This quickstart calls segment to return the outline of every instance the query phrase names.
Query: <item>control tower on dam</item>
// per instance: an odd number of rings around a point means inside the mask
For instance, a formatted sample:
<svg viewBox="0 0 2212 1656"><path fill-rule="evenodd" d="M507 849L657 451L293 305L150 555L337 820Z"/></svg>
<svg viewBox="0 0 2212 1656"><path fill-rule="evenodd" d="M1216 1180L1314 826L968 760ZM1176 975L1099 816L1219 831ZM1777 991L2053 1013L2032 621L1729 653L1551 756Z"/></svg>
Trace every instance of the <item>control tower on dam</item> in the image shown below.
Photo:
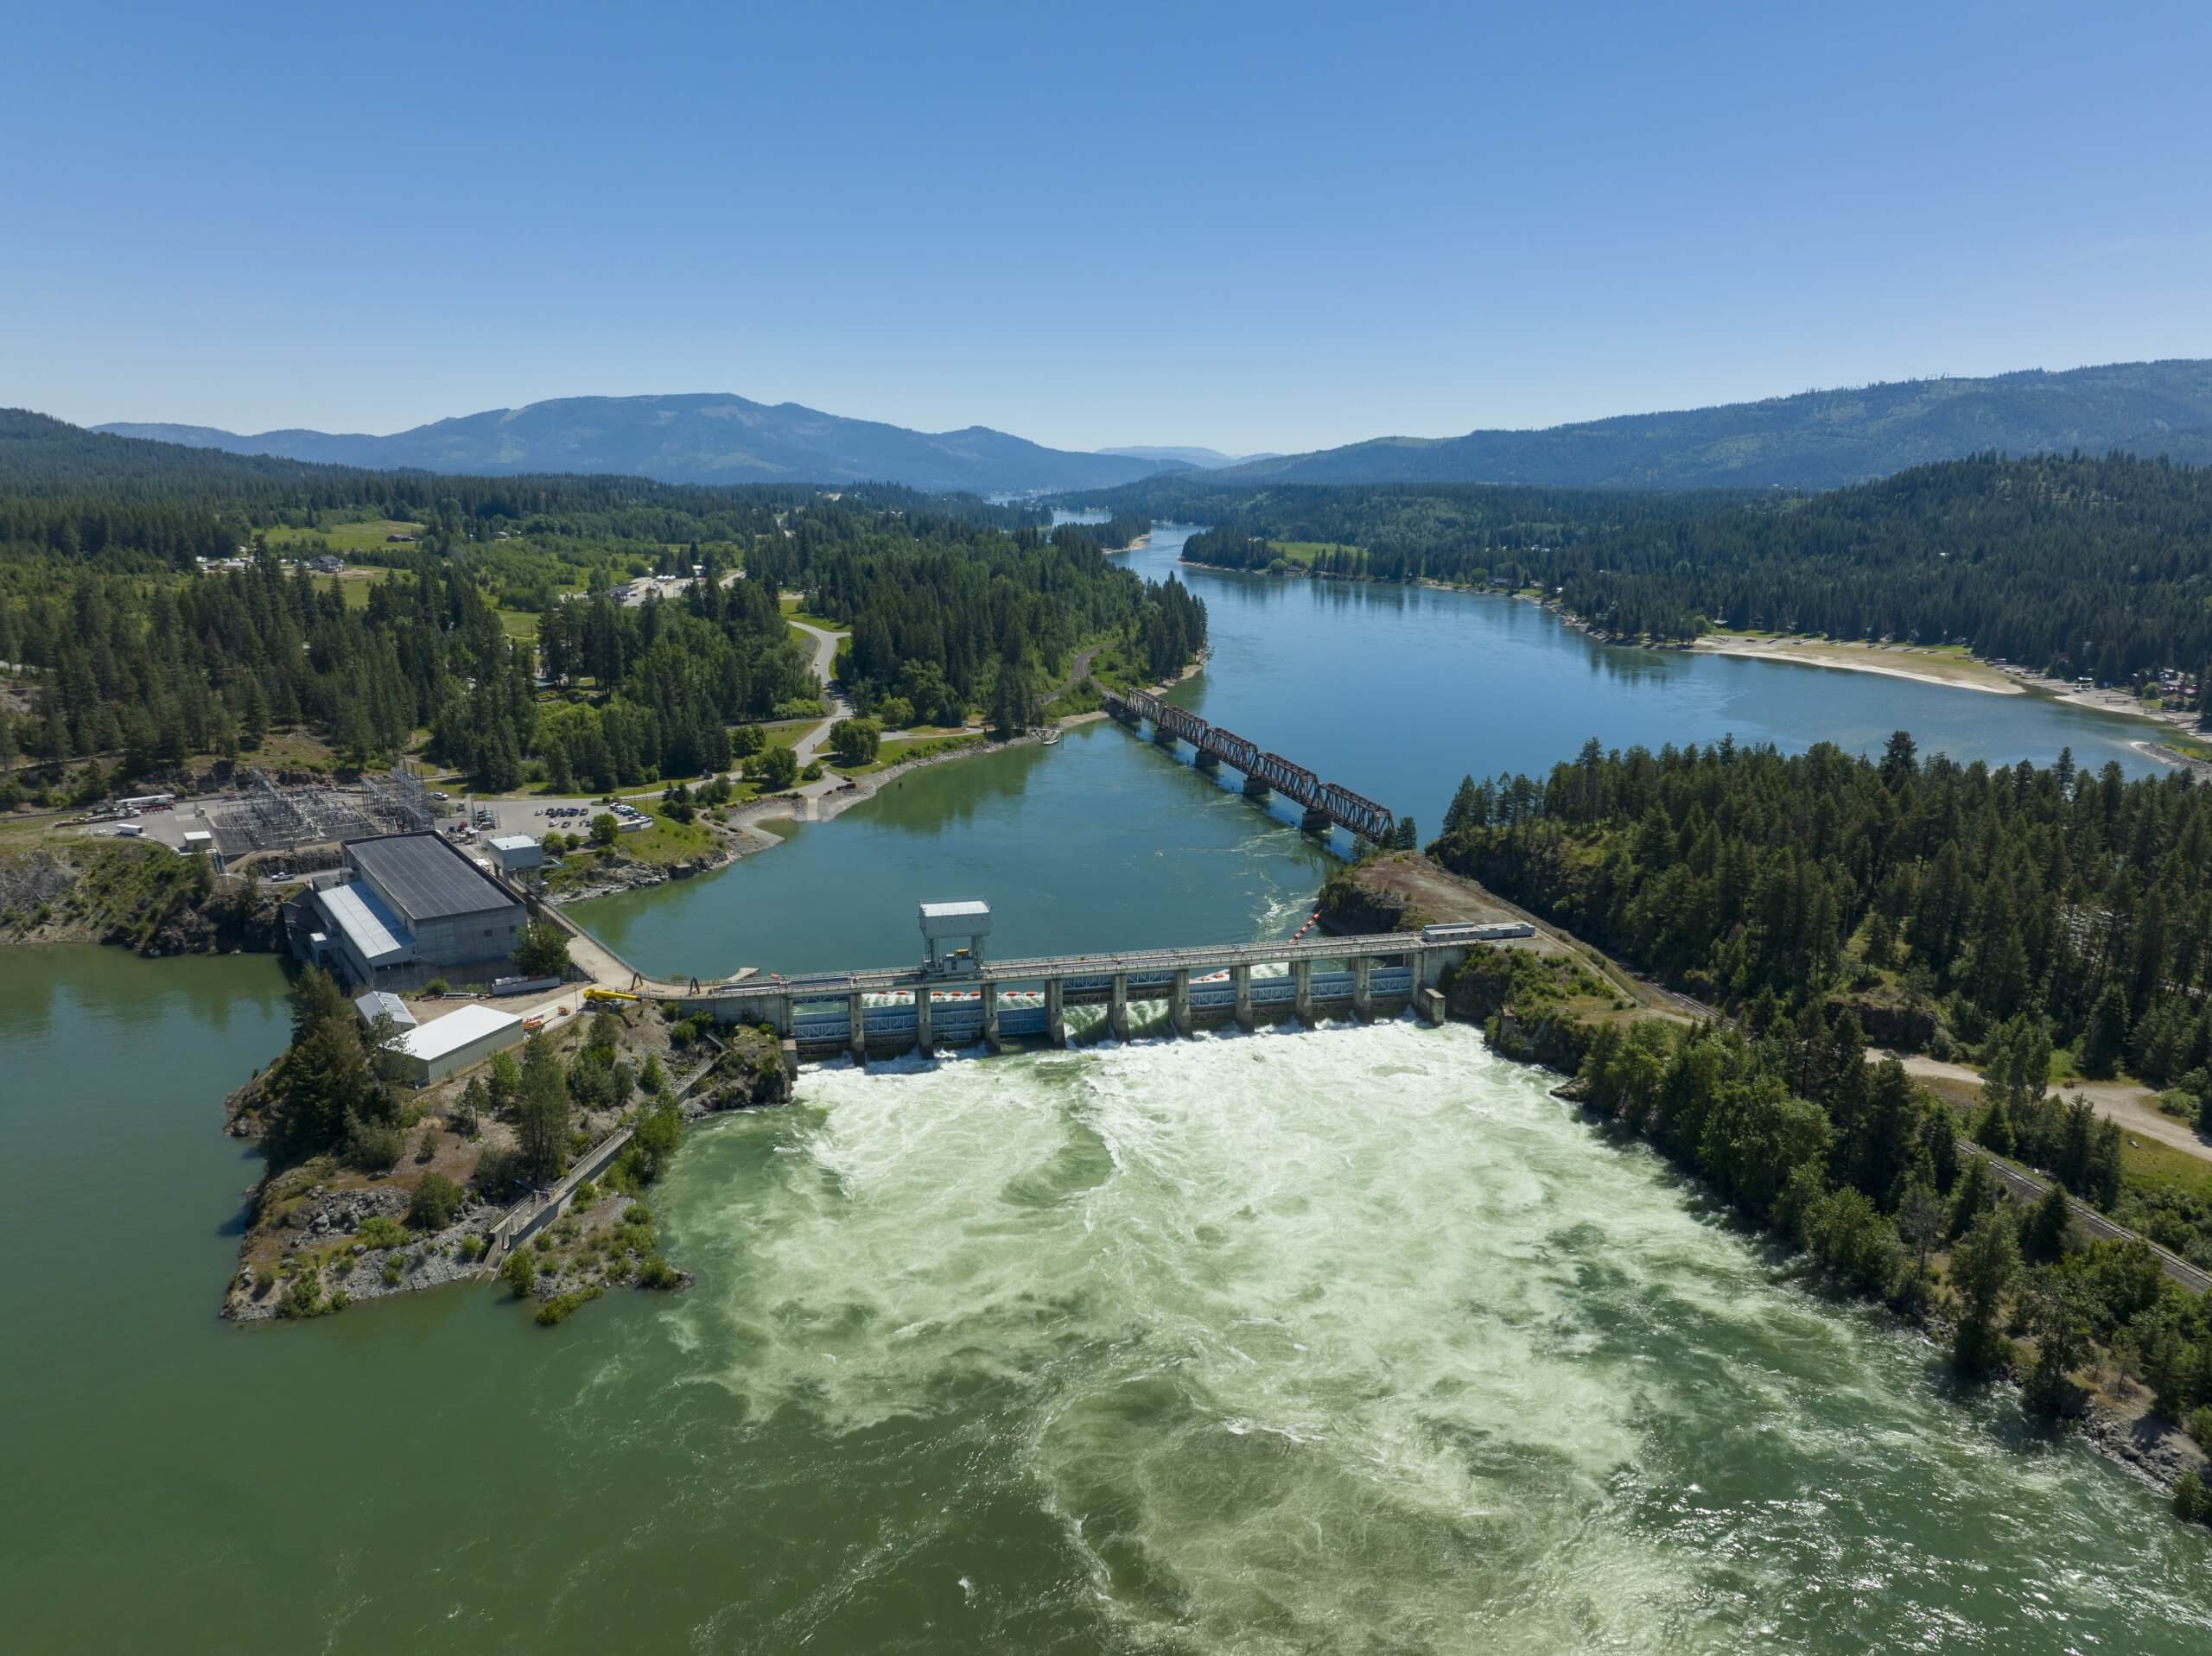
<svg viewBox="0 0 2212 1656"><path fill-rule="evenodd" d="M1407 932L1007 960L987 959L989 906L971 901L921 904L918 920L926 953L916 966L785 977L760 974L675 998L687 1013L705 1012L723 1024L766 1025L807 1057L849 1053L859 1060L978 1044L994 1050L1021 1038L1065 1045L1069 1007L1102 1006L1111 1034L1128 1038L1134 1005L1164 1004L1166 1025L1178 1034L1232 1023L1249 1030L1262 1022L1390 1017L1410 1006L1432 1023L1442 1020L1441 976L1474 948L1533 934L1528 924L1438 926Z"/></svg>

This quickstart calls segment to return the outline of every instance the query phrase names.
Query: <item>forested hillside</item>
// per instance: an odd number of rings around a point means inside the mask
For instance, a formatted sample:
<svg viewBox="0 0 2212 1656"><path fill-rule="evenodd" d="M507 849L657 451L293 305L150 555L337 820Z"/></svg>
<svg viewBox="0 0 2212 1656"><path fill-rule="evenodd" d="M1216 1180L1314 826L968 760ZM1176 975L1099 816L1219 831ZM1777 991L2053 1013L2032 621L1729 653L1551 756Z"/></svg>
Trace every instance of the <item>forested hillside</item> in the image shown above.
<svg viewBox="0 0 2212 1656"><path fill-rule="evenodd" d="M1242 568L1289 567L1283 543L1329 543L1311 565L1317 572L1355 578L1435 581L1554 595L1563 610L1612 637L1680 643L1719 627L1919 643L1965 642L1978 654L2060 675L2120 682L2169 666L2195 674L2212 658L2212 470L2122 456L2011 460L1985 454L1817 496L1656 495L1502 488L1275 488L1238 493L1219 480L1147 485L1143 498L1214 528L1185 546L1191 562Z"/></svg>
<svg viewBox="0 0 2212 1656"><path fill-rule="evenodd" d="M1733 1024L1604 1023L1584 1031L1580 1069L1591 1103L1708 1177L1735 1206L1800 1240L1834 1278L1910 1304L1926 1297L1929 1255L1946 1249L1959 1300L1953 1348L1966 1368L1982 1372L2011 1361L2008 1331L2036 1342L2027 1400L2053 1415L2072 1408L2069 1374L2098 1343L2177 1422L2212 1400L2212 1318L2202 1297L2177 1291L2139 1244L2087 1243L2056 1196L2004 1219L1980 1164L1955 1153L1955 1133L2049 1174L2064 1189L2201 1266L2212 1266L2212 1206L2201 1172L2166 1167L2084 1100L2051 1090L2068 1069L2092 1079L2132 1075L2212 1124L2212 793L2180 774L2127 783L2116 765L1988 768L1922 757L1901 731L1878 761L1854 758L1824 743L1799 756L1732 744L1607 752L1594 740L1548 776L1463 782L1432 856L1736 1016ZM1867 1063L1869 1031L1887 1044L1977 1060L1986 1079L1961 1114L1933 1107L1896 1063ZM1499 993L1541 1006L1519 965Z"/></svg>
<svg viewBox="0 0 2212 1656"><path fill-rule="evenodd" d="M18 765L33 764L49 782L76 761L99 761L73 788L178 765L195 755L254 755L273 728L313 732L345 766L382 761L412 746L496 790L537 773L601 788L725 769L736 754L730 727L817 695L805 652L781 615L779 595L796 590L822 612L859 624L850 676L864 707L898 686L948 724L978 707L1032 714L1084 644L1099 643L1171 672L1204 642L1204 611L1175 583L1149 585L1111 562L1084 530L1044 531L1039 514L890 487L719 489L613 478L452 478L303 466L96 435L20 412L0 418L0 785L19 792ZM641 604L616 603L612 589L632 576L690 573L703 574Z"/></svg>
<svg viewBox="0 0 2212 1656"><path fill-rule="evenodd" d="M2059 1173L2072 1188L2113 1198L2116 1145L2042 1096L2052 1048L2064 1048L2089 1077L2127 1074L2212 1101L2212 794L2182 774L2126 783L2116 765L2083 774L2066 757L2051 768L1961 766L1942 756L1923 761L1901 732L1878 762L1852 758L1825 743L1793 758L1762 746L1603 752L1594 739L1543 780L1517 775L1463 784L1433 852L1440 860L1704 998L1743 1010L1759 1031L1835 999L1880 1017L1907 1041L1977 1049L2000 1073L2008 1062L2039 1070L2035 1085L2011 1101L2012 1117L1980 1135Z"/></svg>
<svg viewBox="0 0 2212 1656"><path fill-rule="evenodd" d="M1984 452L2132 452L2196 463L2212 462L2212 361L2183 359L2101 365L2054 373L2033 370L1986 378L1912 380L1807 393L1696 409L1618 416L1535 430L1479 430L1446 439L1389 437L1310 454L1282 456L1237 466L1224 475L1241 483L1485 483L1669 490L1711 487L1822 489L1879 478L1914 466Z"/></svg>

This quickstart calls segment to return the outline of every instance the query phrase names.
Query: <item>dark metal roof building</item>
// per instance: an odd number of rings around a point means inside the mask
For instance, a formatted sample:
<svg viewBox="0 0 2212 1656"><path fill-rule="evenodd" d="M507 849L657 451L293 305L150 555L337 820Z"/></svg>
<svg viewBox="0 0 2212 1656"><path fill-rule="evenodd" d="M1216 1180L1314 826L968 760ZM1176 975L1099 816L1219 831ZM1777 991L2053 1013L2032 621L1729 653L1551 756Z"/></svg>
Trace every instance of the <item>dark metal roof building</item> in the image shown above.
<svg viewBox="0 0 2212 1656"><path fill-rule="evenodd" d="M414 928L433 920L489 912L502 912L518 905L457 848L435 833L418 833L348 842L344 847L345 860L376 887L380 895Z"/></svg>

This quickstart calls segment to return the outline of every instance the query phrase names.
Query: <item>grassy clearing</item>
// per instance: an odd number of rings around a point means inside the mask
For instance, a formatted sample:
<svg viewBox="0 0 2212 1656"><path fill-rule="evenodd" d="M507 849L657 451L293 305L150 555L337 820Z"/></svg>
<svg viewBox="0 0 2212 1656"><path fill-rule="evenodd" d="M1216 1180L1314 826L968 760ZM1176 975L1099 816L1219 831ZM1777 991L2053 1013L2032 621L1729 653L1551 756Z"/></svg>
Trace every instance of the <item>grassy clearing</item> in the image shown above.
<svg viewBox="0 0 2212 1656"><path fill-rule="evenodd" d="M372 587L390 577L392 572L383 568L364 568L349 570L342 575L315 578L317 591L337 591L347 608L357 610L365 608Z"/></svg>
<svg viewBox="0 0 2212 1656"><path fill-rule="evenodd" d="M783 603L783 613L787 620L833 633L842 638L849 635L849 624L837 621L811 612L798 610L794 600L785 600Z"/></svg>
<svg viewBox="0 0 2212 1656"><path fill-rule="evenodd" d="M1271 541L1269 544L1272 550L1287 562L1304 568L1311 568L1321 553L1359 553L1361 548L1343 543L1286 541Z"/></svg>
<svg viewBox="0 0 2212 1656"><path fill-rule="evenodd" d="M940 727L916 731L909 735L882 741L876 760L855 766L842 765L825 755L825 764L842 776L857 777L884 770L906 760L934 757L979 746L988 740L988 733Z"/></svg>
<svg viewBox="0 0 2212 1656"><path fill-rule="evenodd" d="M518 642L534 644L538 634L539 619L537 613L501 609L498 612L502 627L507 637Z"/></svg>
<svg viewBox="0 0 2212 1656"><path fill-rule="evenodd" d="M374 520L365 522L326 525L316 529L279 529L270 531L270 539L321 545L337 554L372 549L398 549L389 538L392 535L422 536L425 527L420 523L394 520Z"/></svg>
<svg viewBox="0 0 2212 1656"><path fill-rule="evenodd" d="M652 828L618 836L618 850L632 860L661 866L689 860L712 847L715 835L699 821L685 823L656 815Z"/></svg>

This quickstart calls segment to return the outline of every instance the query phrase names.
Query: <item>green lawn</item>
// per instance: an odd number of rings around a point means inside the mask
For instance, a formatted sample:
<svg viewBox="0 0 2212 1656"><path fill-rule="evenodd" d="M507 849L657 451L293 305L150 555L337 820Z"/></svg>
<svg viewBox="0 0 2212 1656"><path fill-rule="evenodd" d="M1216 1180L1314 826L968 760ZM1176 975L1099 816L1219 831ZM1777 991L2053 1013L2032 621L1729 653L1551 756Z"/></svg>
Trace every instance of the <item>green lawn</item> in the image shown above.
<svg viewBox="0 0 2212 1656"><path fill-rule="evenodd" d="M908 736L882 740L875 761L848 767L825 753L825 765L842 776L856 777L883 770L904 760L977 746L988 739L988 733L946 727L920 729Z"/></svg>
<svg viewBox="0 0 2212 1656"><path fill-rule="evenodd" d="M715 844L715 836L701 820L684 824L658 815L640 803L654 816L652 828L618 834L613 858L602 858L597 847L588 842L588 818L583 820L588 843L562 853L564 861L555 883L564 887L591 883L601 864L621 860L663 866L689 860L708 850Z"/></svg>
<svg viewBox="0 0 2212 1656"><path fill-rule="evenodd" d="M423 524L394 520L374 520L367 522L325 525L316 529L276 528L266 532L270 540L320 544L336 553L384 549L400 549L399 544L390 542L388 536L397 533L419 536L427 531Z"/></svg>

